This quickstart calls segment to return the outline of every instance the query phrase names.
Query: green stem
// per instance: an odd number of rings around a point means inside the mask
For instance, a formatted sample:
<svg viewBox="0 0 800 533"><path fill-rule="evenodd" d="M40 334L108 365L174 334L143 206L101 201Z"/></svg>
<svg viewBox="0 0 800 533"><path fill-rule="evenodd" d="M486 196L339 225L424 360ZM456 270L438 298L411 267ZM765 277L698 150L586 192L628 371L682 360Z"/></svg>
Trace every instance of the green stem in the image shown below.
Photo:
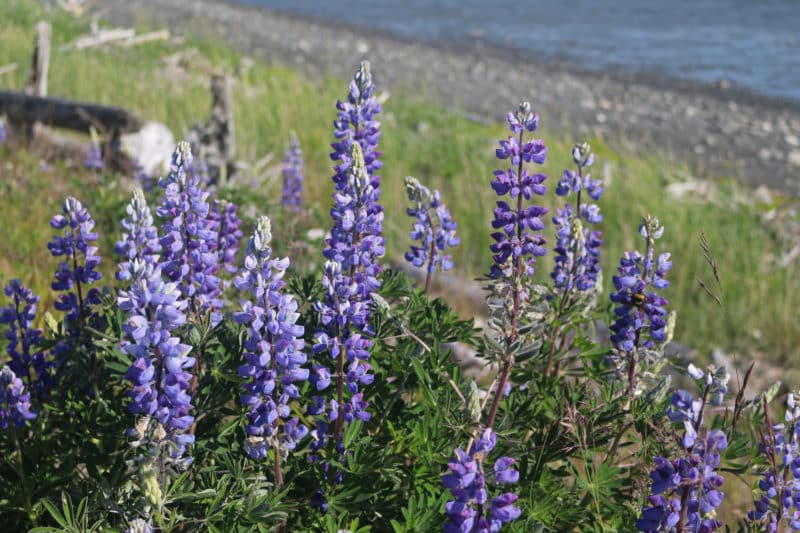
<svg viewBox="0 0 800 533"><path fill-rule="evenodd" d="M24 467L23 456L15 425L12 420L10 427L12 438L14 443L16 460L16 470L19 477L23 493L24 507L26 513L33 526L36 526L36 520L33 511L32 501L30 491L29 492Z"/></svg>

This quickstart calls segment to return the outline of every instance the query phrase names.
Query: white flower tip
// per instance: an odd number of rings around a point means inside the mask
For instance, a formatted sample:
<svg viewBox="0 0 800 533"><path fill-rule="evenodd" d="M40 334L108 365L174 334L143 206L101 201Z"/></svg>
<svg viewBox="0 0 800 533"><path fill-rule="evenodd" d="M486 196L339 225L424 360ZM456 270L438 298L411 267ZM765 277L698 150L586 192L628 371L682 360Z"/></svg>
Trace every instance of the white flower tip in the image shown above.
<svg viewBox="0 0 800 533"><path fill-rule="evenodd" d="M695 366L694 364L690 363L688 366L687 371L688 375L693 379L698 380L704 378L704 372Z"/></svg>

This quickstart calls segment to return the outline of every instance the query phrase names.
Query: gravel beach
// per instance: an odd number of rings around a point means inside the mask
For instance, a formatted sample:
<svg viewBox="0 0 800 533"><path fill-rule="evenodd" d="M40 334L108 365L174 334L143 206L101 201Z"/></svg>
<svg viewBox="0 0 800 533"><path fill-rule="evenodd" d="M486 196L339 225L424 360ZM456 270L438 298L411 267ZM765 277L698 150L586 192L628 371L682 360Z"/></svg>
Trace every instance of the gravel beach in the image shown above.
<svg viewBox="0 0 800 533"><path fill-rule="evenodd" d="M553 62L541 61L513 50L489 46L477 40L467 43L423 43L336 23L209 0L103 0L107 19L117 24L143 23L157 27L166 26L174 32L197 32L221 39L250 56L295 68L313 79L331 75L348 79L360 59L370 59L378 86L395 94L411 95L442 103L480 121L499 121L520 99L529 99L541 116L543 125L579 139L595 133L624 151L653 151L689 162L697 175L706 177L729 176L794 195L800 195L800 102L762 97L721 83L712 86L614 71L592 72Z"/></svg>

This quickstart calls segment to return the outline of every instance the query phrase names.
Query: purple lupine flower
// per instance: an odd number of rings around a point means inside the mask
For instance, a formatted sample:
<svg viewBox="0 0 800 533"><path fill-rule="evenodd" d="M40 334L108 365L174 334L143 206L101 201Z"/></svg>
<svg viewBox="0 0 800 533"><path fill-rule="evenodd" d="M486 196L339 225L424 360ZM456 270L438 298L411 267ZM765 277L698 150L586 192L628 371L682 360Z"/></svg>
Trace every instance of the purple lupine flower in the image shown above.
<svg viewBox="0 0 800 533"><path fill-rule="evenodd" d="M29 391L34 391L40 400L54 384L50 371L52 364L44 351L37 348L43 341L42 330L32 327L35 319L39 297L23 285L19 279L14 279L6 285L4 292L10 301L8 306L0 309L0 324L7 324L8 328L5 334L7 342L6 351L10 358L8 365L15 374L26 383Z"/></svg>
<svg viewBox="0 0 800 533"><path fill-rule="evenodd" d="M380 192L380 177L374 173L383 166L379 159L380 154L376 147L381 134L380 124L374 117L381 112L381 106L375 95L375 88L371 75L369 62L362 61L349 86L347 102L337 101L337 117L334 123L334 137L338 140L331 145L335 151L329 155L334 162L342 162L335 167L336 173L333 178L336 191L349 189L348 160L354 140L360 145L366 169L375 197L368 205L368 210L371 215L383 209L378 203Z"/></svg>
<svg viewBox="0 0 800 533"><path fill-rule="evenodd" d="M531 132L537 130L539 117L532 113L528 102L523 102L515 113L508 112L506 120L513 135L502 141L496 151L497 159L510 161L510 168L495 170L492 186L498 196L508 196L517 202L513 206L502 200L497 200L492 227L498 231L491 235L495 242L490 246L494 261L489 275L494 279L505 279L513 283L512 277L524 273L531 277L534 273L535 258L546 253L544 236L536 232L545 228L541 219L548 211L545 207L534 205L524 206L523 200L531 200L533 195L545 195L546 187L542 184L547 177L542 173L531 174L525 164L543 164L548 150L541 139L524 140L524 131Z"/></svg>
<svg viewBox="0 0 800 533"><path fill-rule="evenodd" d="M491 472L488 472L484 461L496 444L496 436L491 429L486 429L474 442L467 452L459 448L455 450L455 456L448 464L449 473L443 476L442 483L451 493L454 499L447 502L445 507L448 520L444 526L444 531L450 533L496 532L500 530L504 524L518 519L522 511L514 505L519 496L509 492L500 494L490 500L487 479L498 485L517 483L520 474L512 467L515 460L509 457L502 457L497 459Z"/></svg>
<svg viewBox="0 0 800 533"><path fill-rule="evenodd" d="M419 246L412 244L410 251L405 253L405 258L417 268L421 268L427 264L427 273L425 285L425 292L429 290L432 276L437 268L443 272L452 269L453 263L450 255L445 253L448 247L453 247L458 245L460 241L456 235L457 223L453 221L449 209L441 202L440 193L436 189L432 195L430 190L413 177L407 177L405 181L409 200L414 203L413 207L406 209L407 214L415 219L410 234L413 241L419 241Z"/></svg>
<svg viewBox="0 0 800 533"><path fill-rule="evenodd" d="M358 385L369 385L374 378L367 360L372 346L369 323L371 296L381 285L377 277L381 270L378 260L386 253L383 233L383 208L380 204L380 177L374 173L381 167L377 145L380 135L380 124L374 118L382 109L376 98L368 62L363 61L349 86L348 100L337 102L337 117L334 123L334 152L329 155L335 163L333 206L330 211L334 224L323 252L326 262L322 280L325 291L325 299L314 304L321 316L322 328L315 336L313 351L316 357L309 380L319 393L330 387L331 375L337 376L336 398L313 397L307 412L317 417L316 427L312 432L311 461L319 460L319 451L325 448L331 433L337 453L344 454L343 427L357 418L366 421L370 416ZM321 489L314 501L316 506L326 510L325 496ZM330 371L321 356L325 351L330 357ZM325 480L330 464L326 460L323 464ZM342 480L340 472L335 475L335 482Z"/></svg>
<svg viewBox="0 0 800 533"><path fill-rule="evenodd" d="M0 121L0 144L4 143L7 139L7 129L5 123L1 118Z"/></svg>
<svg viewBox="0 0 800 533"><path fill-rule="evenodd" d="M247 337L244 343L244 364L239 369L245 391L241 396L241 401L248 409L248 417L246 451L253 459L264 459L272 446L279 455L295 448L298 441L309 432L297 417L292 417L289 402L298 399L300 395L298 384L309 379L309 370L301 367L306 363L303 338L304 328L296 323L298 318L297 303L293 296L284 293L285 284L283 278L289 265L289 259L271 258L271 222L263 215L258 221L256 229L249 241L243 268L235 280L236 288L251 292L254 301L244 301L242 311L235 315L236 322L247 325Z"/></svg>
<svg viewBox="0 0 800 533"><path fill-rule="evenodd" d="M133 264L135 259L150 264L156 264L160 259L160 254L162 249L152 215L141 188L135 186L131 201L126 209L128 216L120 223L124 231L121 240L116 243L114 250L123 259L118 266L117 279L121 281L131 280Z"/></svg>
<svg viewBox="0 0 800 533"><path fill-rule="evenodd" d="M290 142L290 147L287 151L283 163L283 178L282 201L283 207L298 212L302 205L302 196L304 176L303 175L303 154L296 136L293 133Z"/></svg>
<svg viewBox="0 0 800 533"><path fill-rule="evenodd" d="M25 392L24 384L20 378L16 376L12 369L8 366L3 366L0 370L0 429L6 429L12 425L23 427L26 421L36 418L36 413L31 410L29 393Z"/></svg>
<svg viewBox="0 0 800 533"><path fill-rule="evenodd" d="M318 416L317 426L313 433L315 439L312 448L315 452L324 447L328 433L335 434L335 445L339 453L343 451L342 432L343 424L352 422L356 418L366 421L370 416L366 410L367 404L359 390L359 385L369 385L374 379L368 360L372 343L369 325L371 294L381 286L377 276L380 270L377 260L384 255L382 231L383 210L370 213L368 207L374 200L374 193L359 144L353 142L349 159L347 188L334 193L335 204L331 211L334 225L324 253L326 260L322 281L325 292L324 299L315 303L315 307L320 314L323 329L316 334L313 350L317 357L309 380L318 392L325 391L330 384L332 375L343 377L347 381L337 388L336 397L327 401L318 395L313 398L309 413ZM326 365L322 353L330 355L330 363Z"/></svg>
<svg viewBox="0 0 800 533"><path fill-rule="evenodd" d="M164 220L160 242L163 248L162 267L164 273L171 281L179 283L180 292L188 301L190 313L210 312L212 326L216 326L221 320L221 284L217 275L219 264L216 249L218 236L209 217L208 193L202 190L200 174L190 171L193 159L188 142L180 142L172 156L171 170L166 178L159 180L159 186L165 191L163 203L155 213Z"/></svg>
<svg viewBox="0 0 800 533"><path fill-rule="evenodd" d="M51 286L53 290L62 292L55 304L55 308L66 313L66 336L52 350L57 365L61 364L65 356L78 344L84 344L90 352L91 361L89 366L94 366L94 352L84 338L86 334L84 327L94 318L88 306L99 303L100 291L95 287L87 287L103 278L102 274L96 270L101 260L97 254L98 248L92 244L99 236L93 231L95 224L88 211L77 199L68 196L63 205L63 214L54 215L50 224L54 229L63 230L63 234L54 236L48 247L53 257L65 257L58 266Z"/></svg>
<svg viewBox="0 0 800 533"><path fill-rule="evenodd" d="M131 285L129 289L120 291L117 301L120 309L128 315L122 329L127 339L121 349L132 358L133 362L125 376L132 384L130 412L145 417L146 426L143 430L135 429L130 432L139 439L146 439L159 449L165 445L168 456L181 467L189 464L192 458L183 458L186 446L194 442L194 436L188 431L194 421L189 390L192 379L190 371L196 360L188 355L192 348L171 333L185 323L187 302L182 299L177 282L164 282L160 265L133 258L130 265Z"/></svg>
<svg viewBox="0 0 800 533"><path fill-rule="evenodd" d="M793 392L788 395L786 402L785 423L772 425L763 438L760 448L761 453L767 458L767 466L759 483L759 494L754 503L754 509L748 512L748 521L757 524L767 533L777 533L782 524L788 527L784 530L800 531L800 449L798 435L800 431L800 393ZM766 423L771 424L769 416Z"/></svg>
<svg viewBox="0 0 800 533"><path fill-rule="evenodd" d="M684 424L684 432L678 441L681 450L679 458L672 460L659 456L654 457L655 467L651 473L652 484L651 488L652 494L642 512L642 516L635 523L637 531L648 532L694 531L711 532L719 530L724 525L716 517L715 511L721 504L725 493L721 489L725 479L717 473L720 465L720 453L727 448L727 437L720 429L706 429L703 423L703 411L709 403L709 396L727 389L727 374L723 372L714 374L710 370L702 379L702 396L697 400L686 390L675 391L670 401L669 417L672 421Z"/></svg>
<svg viewBox="0 0 800 533"><path fill-rule="evenodd" d="M104 160L101 147L98 141L93 138L91 143L86 150L84 161L84 167L90 170L102 171L104 167Z"/></svg>
<svg viewBox="0 0 800 533"><path fill-rule="evenodd" d="M557 232L557 242L554 249L555 255L555 265L551 276L555 282L555 288L562 288L566 291L588 291L595 287L600 269L599 253L602 243L601 232L584 227L584 223L599 224L602 220L597 204L581 203L581 193L584 188L593 200L598 200L603 191L602 183L598 180L592 180L589 174L583 175L583 169L589 167L594 162L594 155L590 152L589 144L584 143L574 146L573 158L577 166L577 172L566 169L556 188L556 195L566 196L574 192L576 196L576 205L567 204L562 208L557 209L557 216L552 218Z"/></svg>
<svg viewBox="0 0 800 533"><path fill-rule="evenodd" d="M615 310L617 319L610 329L615 333L610 338L620 352L631 352L641 346L649 348L665 340L665 329L667 324L665 307L669 302L657 292L668 287L670 282L664 278L672 266L669 253L664 253L655 258L655 241L663 235L663 228L655 218L647 217L640 226L640 232L647 242L647 251L645 257L637 252L626 252L620 262L619 275L612 277L617 292L611 293L610 300L619 305ZM647 339L642 337L647 328Z"/></svg>
<svg viewBox="0 0 800 533"><path fill-rule="evenodd" d="M225 200L214 200L209 217L217 234L216 251L219 265L228 273L238 273L237 256L239 249L239 244L243 234L240 228L241 222L237 214L238 207L235 203Z"/></svg>

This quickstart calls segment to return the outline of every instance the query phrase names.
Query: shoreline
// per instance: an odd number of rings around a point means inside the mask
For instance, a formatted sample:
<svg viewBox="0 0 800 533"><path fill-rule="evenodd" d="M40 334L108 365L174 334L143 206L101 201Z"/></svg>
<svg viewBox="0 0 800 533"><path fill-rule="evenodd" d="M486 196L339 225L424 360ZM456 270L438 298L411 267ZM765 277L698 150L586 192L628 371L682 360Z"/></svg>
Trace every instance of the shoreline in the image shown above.
<svg viewBox="0 0 800 533"><path fill-rule="evenodd" d="M383 39L406 45L416 44L467 58L484 55L495 58L529 63L543 69L552 69L579 77L595 77L605 72L617 81L624 84L641 84L654 89L693 94L699 94L716 99L781 111L786 109L800 114L800 99L763 94L728 80L718 80L713 83L661 75L655 70L632 69L621 65L600 69L593 69L579 65L567 57L536 56L536 52L517 47L489 42L478 36L471 40L461 39L444 39L414 38L389 30L370 28L340 20L329 20L320 16L293 12L231 0L217 0L231 7L266 12L272 17L293 19L311 24L363 35L372 39Z"/></svg>
<svg viewBox="0 0 800 533"><path fill-rule="evenodd" d="M313 80L328 76L348 79L359 60L369 59L381 89L439 103L481 121L498 122L520 99L530 99L546 127L553 125L564 137L600 136L612 146L627 151L649 151L687 161L696 175L707 177L732 177L753 186L762 186L800 197L800 102L760 95L739 87L722 88L718 86L614 69L592 71L561 61L531 58L525 51L492 45L479 40L470 43L419 41L387 32L362 28L346 23L275 11L268 8L207 0L105 0L106 17L114 23L131 25L138 22L169 27L172 31L218 37L241 53L298 70Z"/></svg>

